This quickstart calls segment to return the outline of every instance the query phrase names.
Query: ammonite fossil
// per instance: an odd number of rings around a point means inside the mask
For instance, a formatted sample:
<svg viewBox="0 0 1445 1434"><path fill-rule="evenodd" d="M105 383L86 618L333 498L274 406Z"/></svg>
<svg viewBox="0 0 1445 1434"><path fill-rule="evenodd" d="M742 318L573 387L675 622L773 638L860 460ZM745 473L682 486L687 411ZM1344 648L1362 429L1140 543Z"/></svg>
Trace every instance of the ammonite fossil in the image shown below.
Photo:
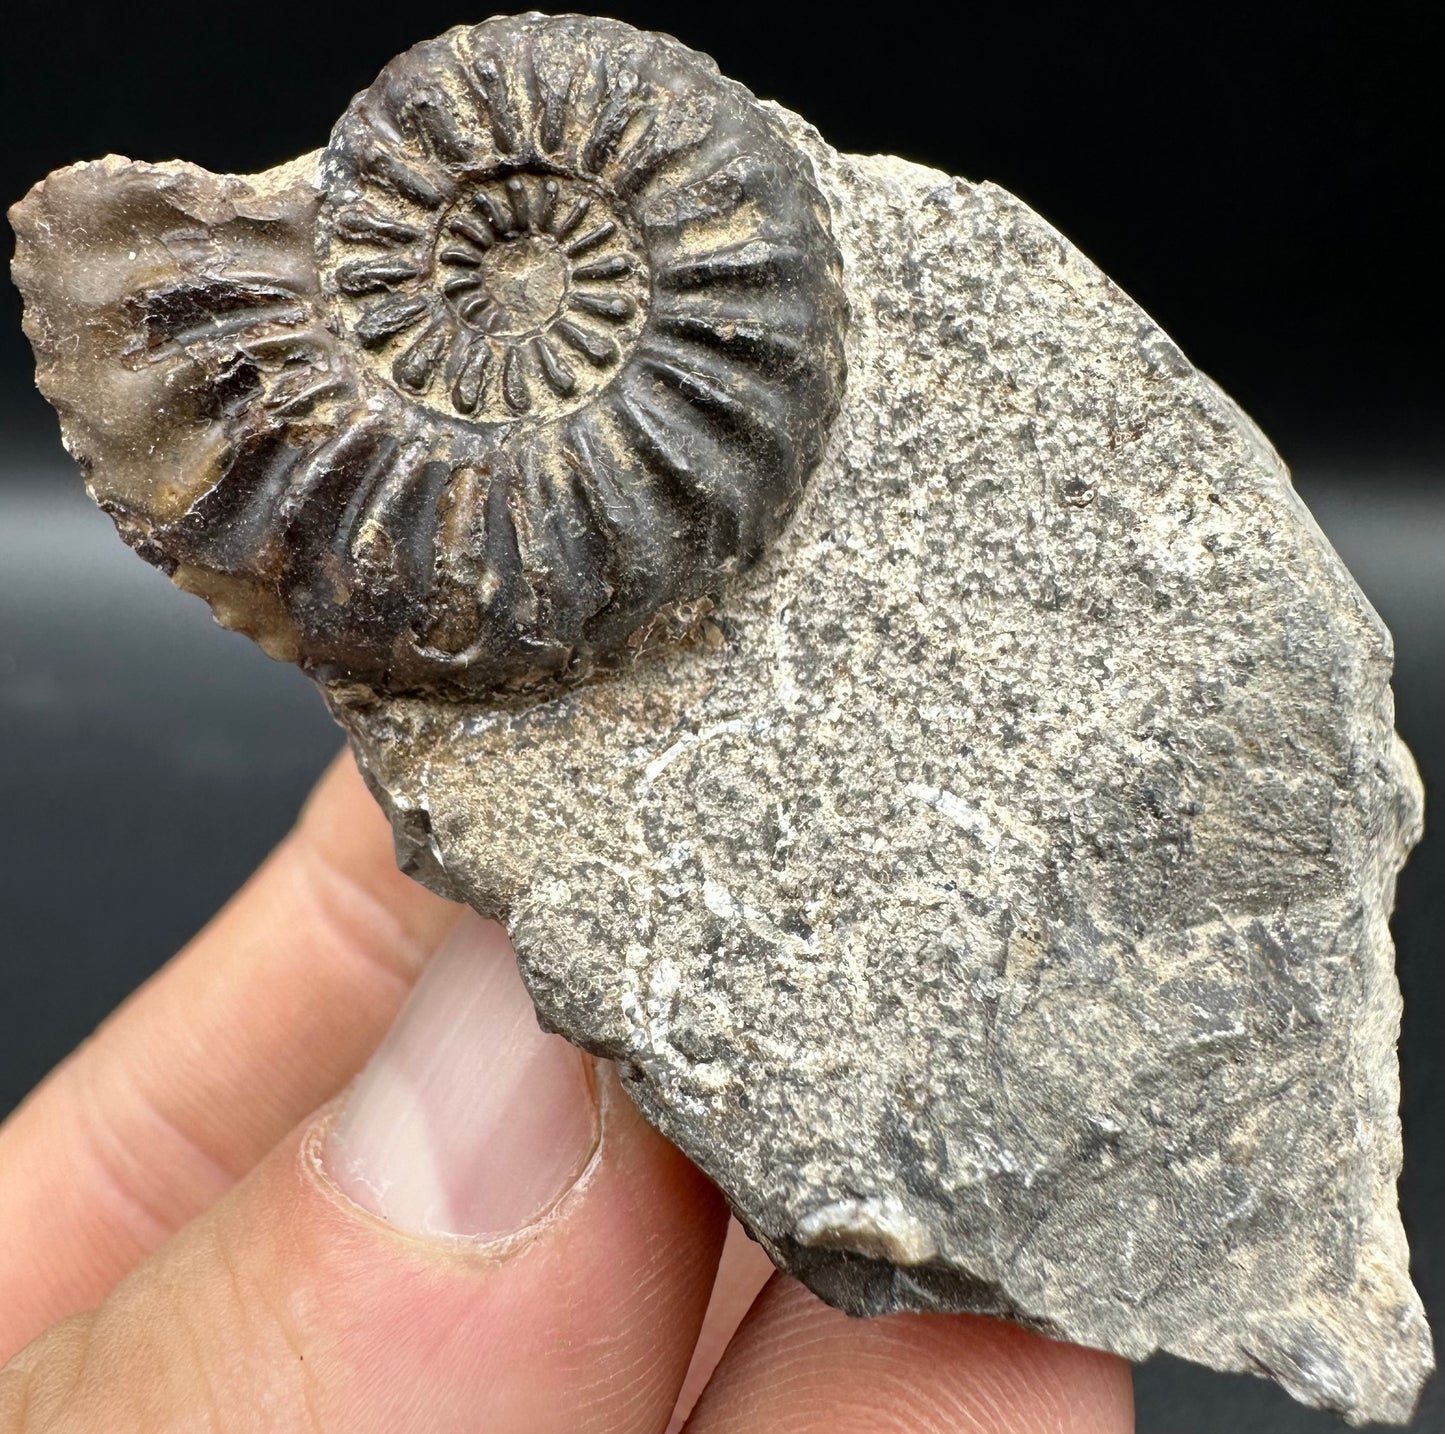
<svg viewBox="0 0 1445 1434"><path fill-rule="evenodd" d="M455 30L402 55L349 107L322 155L250 180L112 160L55 175L28 208L62 210L83 176L94 188L86 247L107 247L125 281L97 294L72 284L82 347L114 357L113 394L74 393L64 356L40 380L70 422L68 439L129 542L277 655L299 660L318 677L467 696L582 676L676 616L680 624L757 559L787 520L819 455L842 388L845 306L827 212L804 157L765 107L679 42L603 19L526 15ZM38 263L75 264L59 231Z"/></svg>
<svg viewBox="0 0 1445 1434"><path fill-rule="evenodd" d="M1388 637L1249 421L1107 277L1015 196L892 157L840 155L796 117L757 103L684 47L608 21L520 16L457 31L409 52L348 110L327 150L252 179L112 159L55 173L14 211L29 334L70 446L126 538L236 625L317 675L392 826L403 870L506 927L541 1023L614 1065L637 1108L709 1177L778 1265L850 1313L975 1311L1134 1359L1163 1350L1220 1368L1271 1373L1299 1397L1360 1419L1408 1419L1434 1358L1396 1203L1399 998L1387 925L1397 869L1420 832L1420 783L1391 726ZM844 265L854 315L843 396Z"/></svg>

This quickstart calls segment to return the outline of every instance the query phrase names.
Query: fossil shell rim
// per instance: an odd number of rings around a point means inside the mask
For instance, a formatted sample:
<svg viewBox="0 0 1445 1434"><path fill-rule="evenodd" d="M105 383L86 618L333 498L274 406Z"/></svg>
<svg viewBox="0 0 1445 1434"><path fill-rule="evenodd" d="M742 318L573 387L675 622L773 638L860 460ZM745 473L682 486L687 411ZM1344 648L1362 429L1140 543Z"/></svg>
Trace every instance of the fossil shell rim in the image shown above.
<svg viewBox="0 0 1445 1434"><path fill-rule="evenodd" d="M134 547L275 655L297 660L319 679L466 699L582 678L707 610L778 538L819 459L842 393L846 312L839 256L809 162L771 111L680 42L608 20L528 14L457 29L399 55L345 112L313 172L300 163L248 179L116 160L57 173L16 211L23 246L55 231L45 207L85 210L86 249L28 256L16 274L103 255L117 277L113 293L75 299L79 353L40 372L96 496ZM92 422L83 385L87 364L116 373L130 407Z"/></svg>

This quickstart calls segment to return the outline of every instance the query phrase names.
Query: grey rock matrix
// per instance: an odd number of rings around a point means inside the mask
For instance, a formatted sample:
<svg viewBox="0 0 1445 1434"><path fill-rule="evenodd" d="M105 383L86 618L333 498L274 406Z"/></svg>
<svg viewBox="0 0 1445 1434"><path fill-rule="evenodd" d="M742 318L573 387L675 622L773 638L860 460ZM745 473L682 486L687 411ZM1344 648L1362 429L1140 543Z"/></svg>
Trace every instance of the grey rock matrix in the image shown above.
<svg viewBox="0 0 1445 1434"><path fill-rule="evenodd" d="M680 44L608 21L527 15L451 32L400 57L348 111L325 151L251 178L113 159L58 172L16 208L17 267L41 378L94 495L139 553L322 685L394 827L404 869L507 924L543 1024L618 1064L642 1112L710 1175L778 1265L848 1312L979 1311L1140 1360L1161 1349L1222 1369L1256 1371L1353 1420L1408 1420L1433 1357L1396 1206L1399 1000L1387 923L1397 870L1421 830L1421 786L1393 728L1389 638L1251 423L1106 276L1013 196L901 161L837 155L795 116L758 102Z"/></svg>
<svg viewBox="0 0 1445 1434"><path fill-rule="evenodd" d="M1397 870L1421 831L1421 786L1393 727L1390 637L1294 493L1284 466L1253 425L1114 284L1018 199L898 160L837 155L797 125L831 207L852 306L845 408L792 529L761 571L715 615L715 636L553 701L497 711L338 693L334 703L396 828L403 864L426 883L506 922L545 1025L620 1063L642 1112L710 1174L778 1264L851 1313L970 1309L1139 1359L1161 1349L1219 1368L1271 1374L1298 1398L1363 1419L1407 1420L1433 1357L1396 1207L1399 1001L1387 924Z"/></svg>

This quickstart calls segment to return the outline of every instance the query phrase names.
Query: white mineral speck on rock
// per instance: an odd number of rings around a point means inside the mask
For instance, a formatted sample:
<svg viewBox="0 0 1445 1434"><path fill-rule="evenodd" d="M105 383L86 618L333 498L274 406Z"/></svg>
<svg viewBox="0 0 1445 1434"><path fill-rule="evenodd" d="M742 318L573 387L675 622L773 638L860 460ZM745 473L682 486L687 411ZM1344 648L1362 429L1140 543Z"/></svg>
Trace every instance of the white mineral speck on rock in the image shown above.
<svg viewBox="0 0 1445 1434"><path fill-rule="evenodd" d="M860 1315L900 1309L983 1310L1137 1359L1162 1349L1219 1368L1270 1373L1298 1397L1358 1420L1408 1418L1433 1357L1396 1207L1398 998L1387 923L1395 875L1421 826L1418 780L1392 733L1389 636L1294 495L1284 467L1252 425L1102 273L1016 198L891 159L838 156L795 123L831 206L852 305L845 407L790 533L714 617L726 641L675 648L506 723L475 722L451 705L402 700L341 709L370 774L401 812L426 811L432 881L505 918L545 1020L585 1046L621 1060L640 1108L714 1178L776 1260L829 1300Z"/></svg>

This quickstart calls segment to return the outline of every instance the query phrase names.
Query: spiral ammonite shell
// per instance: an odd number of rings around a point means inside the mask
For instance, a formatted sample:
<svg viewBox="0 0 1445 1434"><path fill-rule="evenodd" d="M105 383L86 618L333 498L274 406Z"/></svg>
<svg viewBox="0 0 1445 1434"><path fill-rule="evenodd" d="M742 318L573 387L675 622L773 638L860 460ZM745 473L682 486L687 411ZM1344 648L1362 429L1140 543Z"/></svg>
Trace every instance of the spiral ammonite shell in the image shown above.
<svg viewBox="0 0 1445 1434"><path fill-rule="evenodd" d="M713 597L760 556L793 511L840 401L846 314L838 255L808 161L768 110L683 44L604 19L526 15L455 30L399 56L348 108L306 186L305 224L199 170L136 166L104 176L115 244L137 259L137 171L177 209L208 216L202 233L164 250L180 271L154 280L120 305L135 335L121 356L171 429L155 449L201 443L206 471L164 489L155 478L93 486L138 550L211 599L219 615L325 679L360 680L381 690L467 697L579 677L638 643L660 613ZM138 447L101 435L117 472Z"/></svg>

